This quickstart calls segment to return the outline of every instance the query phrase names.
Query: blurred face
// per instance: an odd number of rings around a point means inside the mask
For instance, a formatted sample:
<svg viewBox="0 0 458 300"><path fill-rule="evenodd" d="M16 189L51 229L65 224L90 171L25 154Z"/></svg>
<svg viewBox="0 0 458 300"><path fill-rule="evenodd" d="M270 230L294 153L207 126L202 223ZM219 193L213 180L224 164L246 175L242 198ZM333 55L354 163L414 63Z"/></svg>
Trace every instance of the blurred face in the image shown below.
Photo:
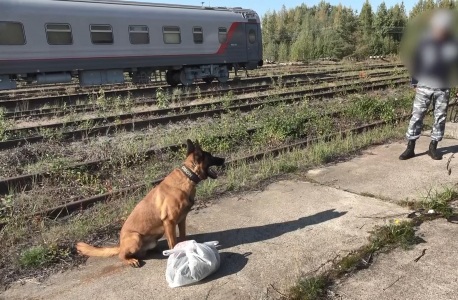
<svg viewBox="0 0 458 300"><path fill-rule="evenodd" d="M439 28L433 28L433 31L432 29L434 39L440 41L444 40L447 36L448 35L448 31L445 29L441 28L437 27Z"/></svg>

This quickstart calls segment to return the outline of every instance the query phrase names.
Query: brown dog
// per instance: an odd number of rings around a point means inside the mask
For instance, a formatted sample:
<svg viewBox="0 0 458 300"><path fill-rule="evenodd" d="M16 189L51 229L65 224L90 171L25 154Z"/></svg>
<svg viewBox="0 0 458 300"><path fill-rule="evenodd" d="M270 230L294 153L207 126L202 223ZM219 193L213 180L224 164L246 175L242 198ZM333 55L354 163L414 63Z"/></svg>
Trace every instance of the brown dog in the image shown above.
<svg viewBox="0 0 458 300"><path fill-rule="evenodd" d="M209 168L213 166L223 166L225 159L214 157L209 153L202 150L198 144L194 145L191 141L187 139L187 157L181 168L176 169L163 180L159 185L152 189L142 201L138 203L122 227L120 234L120 245L116 247L97 248L82 242L76 244L77 250L81 255L105 257L118 255L126 263L138 268L139 262L137 258L143 256L147 250L155 248L159 239L165 234L169 248L173 249L177 242L176 233L176 228L178 224L180 240L186 240L186 217L194 203L197 183L208 178L217 179L217 174Z"/></svg>

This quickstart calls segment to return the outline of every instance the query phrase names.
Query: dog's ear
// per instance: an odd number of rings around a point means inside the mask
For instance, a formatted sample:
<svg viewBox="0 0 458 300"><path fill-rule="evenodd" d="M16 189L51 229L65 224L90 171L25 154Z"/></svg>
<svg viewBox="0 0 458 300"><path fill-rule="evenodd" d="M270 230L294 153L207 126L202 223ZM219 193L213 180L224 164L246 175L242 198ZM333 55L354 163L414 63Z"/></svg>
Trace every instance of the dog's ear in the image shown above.
<svg viewBox="0 0 458 300"><path fill-rule="evenodd" d="M197 162L201 162L203 158L203 152L201 148L198 140L196 140L195 144L194 142L195 147L194 152L194 158Z"/></svg>
<svg viewBox="0 0 458 300"><path fill-rule="evenodd" d="M195 151L199 151L202 152L202 149L198 140L196 140L195 145Z"/></svg>
<svg viewBox="0 0 458 300"><path fill-rule="evenodd" d="M187 139L187 156L191 154L192 153L194 153L196 147L195 146L191 140L189 139Z"/></svg>

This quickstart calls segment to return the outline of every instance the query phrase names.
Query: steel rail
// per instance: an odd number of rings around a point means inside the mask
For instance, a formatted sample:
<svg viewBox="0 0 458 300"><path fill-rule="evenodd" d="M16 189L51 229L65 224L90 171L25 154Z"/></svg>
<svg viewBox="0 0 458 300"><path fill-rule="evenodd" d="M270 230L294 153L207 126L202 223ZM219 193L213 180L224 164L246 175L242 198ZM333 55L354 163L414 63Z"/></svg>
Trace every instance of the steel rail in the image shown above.
<svg viewBox="0 0 458 300"><path fill-rule="evenodd" d="M89 92L84 93L78 93L63 95L57 95L41 97L37 97L26 99L10 99L0 100L0 106L10 112L14 112L18 108L22 106L26 106L27 110L32 109L38 109L42 106L55 104L56 105L64 103L70 104L79 101L87 101L88 97L97 93ZM227 84L215 84L218 86L230 86L230 84L250 83L269 82L281 78L286 80L298 77L303 77L324 76L328 74L335 74L343 71L343 69L319 72L310 72L294 74L269 76L261 77L248 78L231 82ZM123 97L127 96L136 97L149 97L152 93L154 94L158 88L160 88L167 92L172 93L175 88L166 86L155 86L153 87L144 87L125 89L115 89L104 92L106 97ZM377 69L386 69L400 67L404 66L401 64L383 64L381 65L375 65L364 68L354 68L353 72ZM216 85L201 84L193 85L194 88L198 86L203 90L213 88ZM181 87L182 91L187 88Z"/></svg>
<svg viewBox="0 0 458 300"><path fill-rule="evenodd" d="M81 104L62 107L44 108L29 110L25 110L18 112L7 112L3 114L4 117L11 120L18 120L29 117L36 118L56 117L71 114L95 111L105 109L95 104ZM194 91L191 93L179 98L178 100L191 101L212 96L222 96L229 93L236 95L252 92L262 92L275 88L270 84L263 84L259 85L254 85L240 86L223 89L215 90ZM334 77L318 77L319 83L341 80L348 80L361 77L358 75L339 75ZM308 78L307 80L295 81L290 81L280 84L284 87L291 87L299 84L314 83L315 78L312 79ZM136 101L132 104L136 106L145 105L153 105L158 103L156 97L152 97L151 99ZM365 77L371 77L375 76L379 77L394 73L390 71L383 71L385 72L370 73Z"/></svg>
<svg viewBox="0 0 458 300"><path fill-rule="evenodd" d="M78 140L83 138L96 136L101 134L107 135L118 130L126 130L131 131L143 129L154 125L167 124L171 122L178 122L184 120L195 120L202 117L212 117L229 110L239 110L243 112L249 111L265 105L271 105L283 102L289 103L301 100L305 97L322 98L331 96L343 92L349 93L363 89L368 89L383 88L391 84L396 84L407 83L406 76L400 76L376 81L372 80L360 82L361 86L354 86L354 84L345 84L331 88L327 87L280 93L272 95L266 95L253 98L231 100L232 107L224 107L224 102L222 101L149 111L132 114L126 114L103 118L99 121L113 122L117 120L129 120L131 121L118 124L113 124L69 131L60 134L62 140ZM81 124L81 121L63 123L51 124L18 129L6 130L4 134L12 136L19 135L23 133L38 131L42 128L50 129L68 127ZM43 141L47 138L42 135L37 135L22 138L8 139L0 142L0 150L13 148L26 143L35 143ZM132 120L133 117L149 116L156 115L160 117L149 118L141 120ZM273 96L284 97L277 100L263 101L258 100L267 99ZM169 115L174 113L178 113L175 115ZM195 110L197 112L189 112ZM189 113L181 113L184 111Z"/></svg>
<svg viewBox="0 0 458 300"><path fill-rule="evenodd" d="M399 122L409 119L411 115L409 113L396 118L390 122L384 121L379 121L357 127L341 132L334 133L324 137L310 139L304 139L262 152L252 154L226 162L223 168L229 168L240 163L252 163L260 160L267 156L271 157L275 157L282 153L296 149L305 148L310 145L322 141L327 142L339 136L343 138L351 134L359 134L366 131L392 123ZM50 208L27 216L29 218L37 216L52 218L57 218L66 216L74 212L86 209L95 203L108 201L112 198L126 195L138 189L145 188L147 184L143 183L103 194L86 198ZM148 184L154 186L160 183L165 178L160 178ZM0 224L0 229L8 223L5 222Z"/></svg>
<svg viewBox="0 0 458 300"><path fill-rule="evenodd" d="M11 188L22 190L29 190L34 182L41 182L43 179L52 175L51 171L43 171L40 172L13 177L0 180L0 195L9 193ZM66 169L83 169L95 170L99 168L103 163L110 161L110 159L104 159L100 160L95 160L86 162L76 163L68 166ZM167 151L171 151L175 152L179 150L182 145L179 144L175 145L169 145L164 147L146 150L145 152L141 153L142 156L147 158L153 155ZM257 130L256 128L247 130L247 134L253 134ZM334 118L338 115L333 115ZM333 94L337 93L335 90ZM330 93L329 96L333 96ZM310 96L313 98L313 95Z"/></svg>

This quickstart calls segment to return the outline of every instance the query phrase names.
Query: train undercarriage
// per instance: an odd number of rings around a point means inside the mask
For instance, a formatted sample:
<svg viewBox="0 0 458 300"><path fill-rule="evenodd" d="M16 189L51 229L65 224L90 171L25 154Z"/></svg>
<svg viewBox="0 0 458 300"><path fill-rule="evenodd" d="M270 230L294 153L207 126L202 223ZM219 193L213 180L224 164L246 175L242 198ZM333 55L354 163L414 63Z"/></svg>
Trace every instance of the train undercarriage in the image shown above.
<svg viewBox="0 0 458 300"><path fill-rule="evenodd" d="M16 89L18 82L24 82L31 85L54 84L73 82L74 78L78 78L80 86L93 86L109 84L121 84L126 82L126 72L134 84L147 84L152 82L153 77L157 78L157 71L166 72L165 79L170 86L176 86L180 84L187 86L192 85L196 80L200 79L209 84L215 80L221 83L226 83L229 79L229 71L233 70L237 71L244 68L237 64L233 65L221 65L214 64L210 65L177 67L165 70L156 70L149 68L138 68L127 70L118 69L102 70L84 70L69 72L48 73L34 74L0 75L0 90Z"/></svg>

